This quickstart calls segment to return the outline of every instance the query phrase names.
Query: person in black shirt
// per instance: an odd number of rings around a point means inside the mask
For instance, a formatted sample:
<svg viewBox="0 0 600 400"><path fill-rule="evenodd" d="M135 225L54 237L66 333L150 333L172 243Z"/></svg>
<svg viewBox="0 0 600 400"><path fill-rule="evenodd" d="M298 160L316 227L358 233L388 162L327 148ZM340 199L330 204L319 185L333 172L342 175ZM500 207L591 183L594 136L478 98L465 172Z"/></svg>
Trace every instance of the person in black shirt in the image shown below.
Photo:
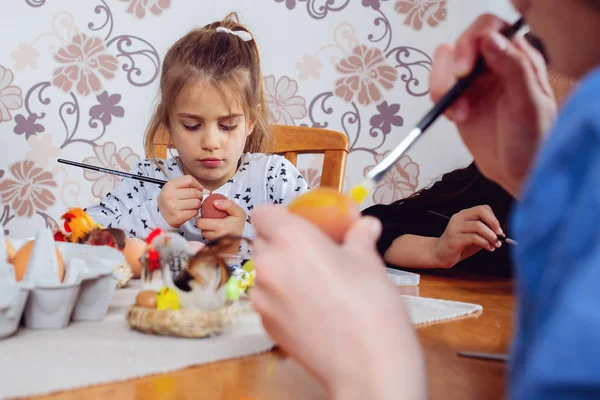
<svg viewBox="0 0 600 400"><path fill-rule="evenodd" d="M504 231L508 231L507 220L514 199L501 187L485 178L476 167L474 162L465 168L456 170L446 174L430 188L424 189L407 198L388 205L375 205L364 210L362 214L376 217L382 221L383 230L377 245L379 253L389 265L411 269L447 269L452 268L457 271L507 277L512 275L508 245L500 243L497 239L497 235L503 235ZM450 219L443 218L440 214Z"/></svg>

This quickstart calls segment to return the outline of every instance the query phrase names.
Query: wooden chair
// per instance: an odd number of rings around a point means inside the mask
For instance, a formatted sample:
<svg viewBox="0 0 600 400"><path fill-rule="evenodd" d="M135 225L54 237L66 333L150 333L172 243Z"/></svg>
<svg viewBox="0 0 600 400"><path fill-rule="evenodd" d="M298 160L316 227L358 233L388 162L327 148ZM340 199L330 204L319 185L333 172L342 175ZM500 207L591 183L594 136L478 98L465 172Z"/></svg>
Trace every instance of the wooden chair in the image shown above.
<svg viewBox="0 0 600 400"><path fill-rule="evenodd" d="M268 152L285 156L286 159L296 166L298 154L324 154L324 156L320 186L333 188L341 192L343 188L347 157L349 152L349 142L347 136L339 132L335 131L315 128L279 125L272 125L273 141L269 147Z"/></svg>
<svg viewBox="0 0 600 400"><path fill-rule="evenodd" d="M282 125L272 125L272 132L273 139L266 153L282 155L295 166L297 165L297 155L302 154L323 154L324 156L320 186L333 188L341 192L343 188L346 163L349 150L349 142L347 136L339 132L325 129ZM167 134L160 136L154 148L154 154L159 158L166 158L167 150L170 146Z"/></svg>

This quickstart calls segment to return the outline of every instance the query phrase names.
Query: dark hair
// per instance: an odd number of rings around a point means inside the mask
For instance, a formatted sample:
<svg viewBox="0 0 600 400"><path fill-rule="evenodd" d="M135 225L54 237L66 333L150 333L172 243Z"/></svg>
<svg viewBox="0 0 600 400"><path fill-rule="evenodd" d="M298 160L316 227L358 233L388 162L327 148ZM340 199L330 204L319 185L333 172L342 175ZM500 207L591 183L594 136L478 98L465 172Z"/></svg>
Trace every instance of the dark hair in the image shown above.
<svg viewBox="0 0 600 400"><path fill-rule="evenodd" d="M465 209L473 206L470 202L477 198L485 198L487 203L492 209L501 223L506 219L510 211L514 198L500 186L484 177L479 170L474 161L466 167L454 170L445 174L437 181L430 186L422 189L408 197L393 203L397 205L415 203L434 210L449 206L450 208Z"/></svg>
<svg viewBox="0 0 600 400"><path fill-rule="evenodd" d="M463 193L467 191L480 179L484 178L476 166L474 161L466 167L454 170L445 174L437 181L429 187L424 188L416 192L404 199L394 202L397 204L405 203L409 201L417 201L430 204L440 203L460 197Z"/></svg>
<svg viewBox="0 0 600 400"><path fill-rule="evenodd" d="M544 44L541 39L536 36L530 32L529 32L524 35L524 37L527 41L533 47L539 52L540 52L548 66L552 64L551 63Z"/></svg>
<svg viewBox="0 0 600 400"><path fill-rule="evenodd" d="M236 95L235 99L226 99L226 101L239 101L244 111L245 117L255 123L254 131L247 139L244 152L263 152L269 142L269 129L266 103L259 51L255 40L245 41L235 35L219 32L216 28L223 27L233 31L250 31L240 23L237 14L230 13L221 21L214 22L199 29L194 29L176 42L168 51L163 62L160 83L160 103L148 126L145 137L145 151L155 162L154 145L164 131L169 131L174 105L178 96L184 88L196 79L200 79L213 85L224 95L224 87L231 87Z"/></svg>

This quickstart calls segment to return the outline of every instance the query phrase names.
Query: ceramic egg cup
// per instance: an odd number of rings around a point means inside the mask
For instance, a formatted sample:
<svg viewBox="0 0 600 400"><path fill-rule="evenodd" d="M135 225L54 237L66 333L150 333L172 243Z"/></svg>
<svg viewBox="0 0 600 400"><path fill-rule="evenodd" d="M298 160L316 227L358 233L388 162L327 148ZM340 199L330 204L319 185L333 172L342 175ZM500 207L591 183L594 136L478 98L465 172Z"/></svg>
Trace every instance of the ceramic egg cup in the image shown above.
<svg viewBox="0 0 600 400"><path fill-rule="evenodd" d="M27 328L36 329L63 329L72 321L95 321L103 319L107 312L111 298L122 276L114 270L125 261L123 254L116 250L106 246L94 246L61 242L57 242L56 246L61 253L65 266L65 274L63 282L56 284L34 285L20 282L0 285L11 285L20 289L19 294L8 307L2 308L2 299L0 299L0 338L9 336L17 330L22 317ZM8 238L17 251L28 240Z"/></svg>

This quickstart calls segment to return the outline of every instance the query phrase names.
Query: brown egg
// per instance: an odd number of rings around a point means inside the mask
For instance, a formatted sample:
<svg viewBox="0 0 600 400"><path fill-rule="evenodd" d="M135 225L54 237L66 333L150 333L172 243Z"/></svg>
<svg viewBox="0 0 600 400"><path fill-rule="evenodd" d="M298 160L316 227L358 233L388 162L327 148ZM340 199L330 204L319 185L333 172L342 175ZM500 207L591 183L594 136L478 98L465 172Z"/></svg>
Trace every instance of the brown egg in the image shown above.
<svg viewBox="0 0 600 400"><path fill-rule="evenodd" d="M142 265L141 264L140 259L147 245L145 241L137 238L126 238L125 248L123 249L123 253L127 262L131 268L133 273L133 278L140 278L141 276Z"/></svg>
<svg viewBox="0 0 600 400"><path fill-rule="evenodd" d="M157 305L157 293L153 291L147 290L143 290L145 291L140 291L136 297L135 305L141 307L147 308L156 309Z"/></svg>
<svg viewBox="0 0 600 400"><path fill-rule="evenodd" d="M33 240L27 243L21 248L17 252L13 259L12 263L14 266L16 278L17 281L21 281L24 277L34 244ZM65 272L64 263L62 256L57 247L56 249L56 253L58 264L59 274L59 278L61 282L63 281Z"/></svg>
<svg viewBox="0 0 600 400"><path fill-rule="evenodd" d="M331 188L318 188L301 195L295 199L288 205L288 209L293 213L306 219L318 227L324 232L338 243L342 243L348 229L360 216L360 212L355 202L347 196Z"/></svg>
<svg viewBox="0 0 600 400"><path fill-rule="evenodd" d="M224 211L222 211L215 208L214 204L213 204L215 200L226 199L224 195L217 193L209 195L202 203L201 208L201 217L204 218L218 219L227 217L229 215Z"/></svg>
<svg viewBox="0 0 600 400"><path fill-rule="evenodd" d="M16 254L16 250L15 249L10 242L6 239L5 238L5 242L7 257L7 261L10 263L12 263L14 258Z"/></svg>

